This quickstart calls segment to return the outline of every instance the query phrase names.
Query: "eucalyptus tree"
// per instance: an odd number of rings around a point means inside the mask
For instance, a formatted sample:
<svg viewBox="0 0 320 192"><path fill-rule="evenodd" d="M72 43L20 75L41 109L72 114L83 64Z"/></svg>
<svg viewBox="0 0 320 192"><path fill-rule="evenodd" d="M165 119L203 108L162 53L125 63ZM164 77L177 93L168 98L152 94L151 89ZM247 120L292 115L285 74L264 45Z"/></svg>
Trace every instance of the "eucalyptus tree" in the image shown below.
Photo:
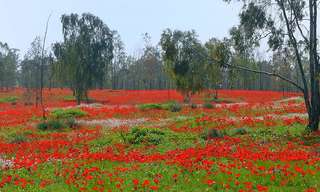
<svg viewBox="0 0 320 192"><path fill-rule="evenodd" d="M23 60L21 61L20 68L20 83L23 87L27 88L27 92L25 94L33 95L31 96L32 98L34 94L35 104L37 105L39 104L41 95L40 91L41 85L41 68L42 50L41 41L40 37L37 37L32 41L31 46L25 55Z"/></svg>
<svg viewBox="0 0 320 192"><path fill-rule="evenodd" d="M169 75L175 82L177 90L181 92L185 96L185 101L189 101L192 94L202 90L204 87L206 76L205 70L206 71L205 67L208 61L208 56L207 52L205 48L198 39L195 31L183 31L177 30L173 31L169 29L162 32L160 43L163 51L163 58L166 70Z"/></svg>
<svg viewBox="0 0 320 192"><path fill-rule="evenodd" d="M116 31L112 31L113 37L113 56L111 70L110 69L111 75L110 73L111 79L111 88L114 89L118 88L119 86L119 82L121 77L119 75L120 70L124 67L123 66L126 62L126 58L127 56L125 51L125 47L123 42L121 39L120 34Z"/></svg>
<svg viewBox="0 0 320 192"><path fill-rule="evenodd" d="M60 77L67 81L74 92L78 105L84 99L88 100L88 89L95 87L103 87L107 66L110 65L113 57L113 36L111 31L109 28L100 18L89 13L85 13L80 16L78 14L62 15L61 19L62 25L62 30L64 38L63 42L54 44L53 49L57 59L56 68L60 73Z"/></svg>
<svg viewBox="0 0 320 192"><path fill-rule="evenodd" d="M205 44L208 54L208 61L206 66L206 70L208 77L210 81L210 84L214 86L213 88L217 89L222 82L222 76L223 72L221 68L225 63L229 63L230 62L231 54L229 45L226 39L223 41L220 40L215 38L210 38ZM216 93L216 98L217 96L217 91Z"/></svg>
<svg viewBox="0 0 320 192"><path fill-rule="evenodd" d="M17 75L18 57L18 51L17 49L13 49L8 46L8 44L0 42L0 89L5 88L7 89L16 85L17 81Z"/></svg>
<svg viewBox="0 0 320 192"><path fill-rule="evenodd" d="M317 28L317 18L318 4L317 0L240 0L236 0L244 3L240 15L240 23L239 27L246 38L252 40L257 46L261 39L268 38L268 43L271 49L274 50L289 48L293 49L295 60L295 64L298 67L302 81L302 87L294 80L288 78L276 72L269 72L247 69L250 71L275 76L290 83L296 87L303 93L306 107L309 118L308 128L313 131L318 130L319 125L320 105L319 80L319 74L320 70L319 63L318 47ZM303 66L304 49L306 50L308 59L310 77L309 81L306 75L306 70ZM230 3L233 0L223 0Z"/></svg>

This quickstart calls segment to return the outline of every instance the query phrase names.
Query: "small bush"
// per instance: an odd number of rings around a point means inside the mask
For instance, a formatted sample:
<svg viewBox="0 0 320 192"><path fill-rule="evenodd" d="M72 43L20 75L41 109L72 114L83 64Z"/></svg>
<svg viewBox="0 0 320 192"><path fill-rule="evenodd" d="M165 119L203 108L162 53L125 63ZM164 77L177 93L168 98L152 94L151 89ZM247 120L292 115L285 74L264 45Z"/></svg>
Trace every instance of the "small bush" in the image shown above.
<svg viewBox="0 0 320 192"><path fill-rule="evenodd" d="M38 129L43 131L48 129L48 123L44 121L42 122L40 122L37 126Z"/></svg>
<svg viewBox="0 0 320 192"><path fill-rule="evenodd" d="M231 103L240 102L241 100L234 99L228 98L221 98L214 97L207 99L207 102L222 103Z"/></svg>
<svg viewBox="0 0 320 192"><path fill-rule="evenodd" d="M27 142L28 140L28 139L25 134L12 134L14 135L10 135L9 142L9 143L13 143L17 144Z"/></svg>
<svg viewBox="0 0 320 192"><path fill-rule="evenodd" d="M177 112L181 111L182 107L181 104L177 103L178 102L174 102L170 104L169 105L169 110L172 112Z"/></svg>
<svg viewBox="0 0 320 192"><path fill-rule="evenodd" d="M196 109L197 108L197 104L193 103L192 102L191 107L192 109Z"/></svg>
<svg viewBox="0 0 320 192"><path fill-rule="evenodd" d="M67 127L65 123L63 121L54 119L50 119L52 120L44 121L40 122L37 127L38 129L42 131L51 130L60 130Z"/></svg>
<svg viewBox="0 0 320 192"><path fill-rule="evenodd" d="M16 103L18 99L18 97L14 96L10 96L8 97L0 98L0 103Z"/></svg>
<svg viewBox="0 0 320 192"><path fill-rule="evenodd" d="M215 129L208 129L210 130L206 130L201 136L202 139L207 140L213 139L216 138L222 138L223 136L223 135L219 130Z"/></svg>
<svg viewBox="0 0 320 192"><path fill-rule="evenodd" d="M248 132L246 128L238 128L234 130L234 135L244 135L248 133Z"/></svg>
<svg viewBox="0 0 320 192"><path fill-rule="evenodd" d="M65 119L79 117L85 116L87 113L78 108L71 108L69 109L56 109L51 112L51 114L54 118L59 119Z"/></svg>
<svg viewBox="0 0 320 192"><path fill-rule="evenodd" d="M142 104L137 107L141 110L158 109L162 109L162 108L161 104L158 104L153 103L149 104Z"/></svg>
<svg viewBox="0 0 320 192"><path fill-rule="evenodd" d="M209 102L207 102L203 104L203 108L209 109L213 109L215 107Z"/></svg>
<svg viewBox="0 0 320 192"><path fill-rule="evenodd" d="M127 134L125 140L131 144L138 144L155 145L159 145L164 139L164 137L165 133L158 129L139 128L134 128L128 133Z"/></svg>
<svg viewBox="0 0 320 192"><path fill-rule="evenodd" d="M150 104L143 104L138 106L139 109L142 110L158 109L159 110L167 110L173 112L177 112L181 111L182 107L179 103L175 102L167 102L169 103L159 104L152 103Z"/></svg>
<svg viewBox="0 0 320 192"><path fill-rule="evenodd" d="M65 121L65 125L69 128L73 128L77 127L77 124L75 119L73 118L67 118Z"/></svg>
<svg viewBox="0 0 320 192"><path fill-rule="evenodd" d="M75 101L76 100L75 96L69 95L62 98L64 99L62 100L67 101Z"/></svg>

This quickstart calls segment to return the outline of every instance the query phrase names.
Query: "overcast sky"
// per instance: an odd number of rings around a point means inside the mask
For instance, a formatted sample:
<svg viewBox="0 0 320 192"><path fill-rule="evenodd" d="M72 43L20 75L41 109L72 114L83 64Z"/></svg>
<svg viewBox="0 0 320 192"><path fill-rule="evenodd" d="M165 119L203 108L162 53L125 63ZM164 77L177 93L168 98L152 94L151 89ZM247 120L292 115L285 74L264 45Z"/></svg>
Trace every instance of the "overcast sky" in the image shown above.
<svg viewBox="0 0 320 192"><path fill-rule="evenodd" d="M228 35L229 29L238 23L238 15L240 8L239 4L227 4L220 0L50 0L0 0L0 19L1 23L0 36L0 41L8 43L10 47L21 49L21 56L27 51L33 39L37 36L43 36L48 15L52 13L48 31L47 48L54 42L62 40L62 32L60 20L60 16L65 13L80 13L89 12L101 18L111 29L119 32L128 52L133 54L143 47L142 34L147 32L151 35L154 45L158 42L162 31L167 28L185 30L195 29L197 32L201 41L205 41L212 37L222 38Z"/></svg>

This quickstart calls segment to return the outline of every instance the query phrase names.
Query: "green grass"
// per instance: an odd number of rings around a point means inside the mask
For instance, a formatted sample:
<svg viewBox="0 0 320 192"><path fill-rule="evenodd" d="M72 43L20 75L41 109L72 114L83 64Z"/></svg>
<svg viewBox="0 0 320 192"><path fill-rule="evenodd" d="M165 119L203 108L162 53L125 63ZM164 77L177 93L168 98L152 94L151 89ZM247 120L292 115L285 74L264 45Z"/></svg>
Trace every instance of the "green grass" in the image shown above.
<svg viewBox="0 0 320 192"><path fill-rule="evenodd" d="M75 96L69 95L68 96L64 96L63 99L65 101L75 101L76 100Z"/></svg>
<svg viewBox="0 0 320 192"><path fill-rule="evenodd" d="M18 101L16 100L20 99L16 96L10 96L6 97L0 98L0 103L14 103Z"/></svg>
<svg viewBox="0 0 320 192"><path fill-rule="evenodd" d="M245 182L252 182L253 190L257 192L257 185L261 185L268 186L268 191L275 192L297 192L302 191L309 186L320 186L316 178L320 178L320 172L316 172L314 176L296 176L294 180L280 173L276 173L264 176L250 174L251 172L249 168L234 168L226 169L236 174L240 174L238 178L233 177L225 172L221 172L220 166L214 164L210 170L219 174L212 174L208 177L206 171L202 170L194 170L191 172L182 167L174 165L168 165L164 163L140 163L138 169L134 163L124 163L105 161L93 162L82 165L77 169L77 174L75 174L75 180L73 185L67 185L63 182L71 173L66 170L73 170L73 164L69 164L62 165L59 161L45 163L38 166L37 170L31 172L25 168L14 171L9 170L5 174L17 174L22 178L34 180L34 185L28 185L23 190L21 187L13 185L5 185L1 191L31 191L35 192L46 191L78 191L74 185L84 186L81 181L85 169L89 169L94 167L98 167L105 172L100 178L105 182L106 189L114 191L152 191L146 187L142 187L141 183L146 180L150 181L150 185L157 185L160 191L170 191L174 192L183 191L189 192L196 191L236 191L245 188ZM284 162L257 161L254 163L258 167L264 166L267 171L269 167L284 166ZM92 191L93 186L96 186L96 183L99 178L97 172L90 173L94 177L87 181L85 191ZM220 162L220 164L231 164L236 163L232 160L221 158L211 158L213 162ZM49 180L53 182L44 188L40 188L40 183L44 180ZM130 170L110 175L117 167ZM139 180L139 188L135 190L133 182L131 182L135 179ZM217 183L210 186L205 183L209 179L213 180ZM285 186L281 186L281 180L288 179L288 184ZM65 176L59 175L55 175L55 171L62 172L67 171ZM115 178L123 180L119 190L116 185L119 183ZM271 175L275 175L275 180L271 186L270 179ZM157 178L159 183L155 184L154 179ZM303 163L296 163L296 165L303 166ZM293 166L290 166L289 171L293 170ZM257 170L261 175L264 171ZM224 187L229 184L229 190ZM135 171L130 171L133 167ZM238 181L238 186L234 183ZM4 174L1 172L0 177Z"/></svg>
<svg viewBox="0 0 320 192"><path fill-rule="evenodd" d="M68 109L57 109L53 110L50 114L53 118L59 119L74 118L78 117L82 117L88 114L84 111L78 108L70 108Z"/></svg>
<svg viewBox="0 0 320 192"><path fill-rule="evenodd" d="M173 112L179 112L182 108L182 106L178 103L174 101L170 101L172 102L162 103L163 104L154 103L144 104L138 105L138 108L141 110L149 110L154 109L163 110L167 110Z"/></svg>

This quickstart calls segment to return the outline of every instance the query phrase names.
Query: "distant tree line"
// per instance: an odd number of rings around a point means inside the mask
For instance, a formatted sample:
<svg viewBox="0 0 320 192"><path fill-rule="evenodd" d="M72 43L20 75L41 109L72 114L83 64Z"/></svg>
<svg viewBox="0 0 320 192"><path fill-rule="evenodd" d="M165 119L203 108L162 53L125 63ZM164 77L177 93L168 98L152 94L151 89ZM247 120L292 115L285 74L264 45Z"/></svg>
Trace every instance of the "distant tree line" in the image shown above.
<svg viewBox="0 0 320 192"><path fill-rule="evenodd" d="M318 2L314 0L262 0L258 1L248 0L237 0L243 4L239 16L240 24L230 29L229 37L222 39L212 38L206 42L201 42L194 30L184 31L168 29L164 30L157 46L151 45L149 35L144 36L145 46L141 55L134 57L126 54L123 43L118 33L111 29L99 18L89 13L79 14L62 15L61 19L62 25L63 41L55 43L50 50L46 51L39 49L39 38L33 42L29 51L22 61L18 61L17 51L4 43L0 43L0 89L6 89L16 86L24 86L29 90L35 86L38 91L40 86L40 98L42 98L42 87L67 87L72 89L78 104L83 100L88 100L88 90L95 88L128 89L162 89L175 88L183 94L186 101L190 101L191 95L204 89L217 89L221 88L238 89L262 89L291 91L295 90L300 91L303 95L309 119L308 128L312 131L319 130L320 114L320 68L317 31L318 13ZM263 39L268 45L272 58L259 58L256 53ZM222 0L228 3L232 0Z"/></svg>
<svg viewBox="0 0 320 192"><path fill-rule="evenodd" d="M126 53L125 46L118 32L109 28L101 19L91 14L87 13L81 15L73 14L61 16L63 41L55 43L44 52L43 63L43 86L49 88L71 88L78 101L88 99L86 90L103 88L112 89L179 89L187 96L203 89L233 89L298 91L294 86L276 77L223 67L224 63L270 72L277 71L289 78L294 79L301 85L301 78L299 72L294 63L294 54L292 48L272 51L272 58L262 59L254 55L255 50L248 39L242 37L238 28L231 28L230 37L220 40L213 37L204 43L200 42L195 31L164 30L158 45L152 45L150 36L146 33L141 37L145 45L136 57ZM32 43L27 53L19 60L17 49L10 48L6 43L0 43L0 89L4 90L19 86L31 90L39 88L40 84L41 61L41 47L42 41L40 37L36 37ZM302 64L307 64L305 59Z"/></svg>

